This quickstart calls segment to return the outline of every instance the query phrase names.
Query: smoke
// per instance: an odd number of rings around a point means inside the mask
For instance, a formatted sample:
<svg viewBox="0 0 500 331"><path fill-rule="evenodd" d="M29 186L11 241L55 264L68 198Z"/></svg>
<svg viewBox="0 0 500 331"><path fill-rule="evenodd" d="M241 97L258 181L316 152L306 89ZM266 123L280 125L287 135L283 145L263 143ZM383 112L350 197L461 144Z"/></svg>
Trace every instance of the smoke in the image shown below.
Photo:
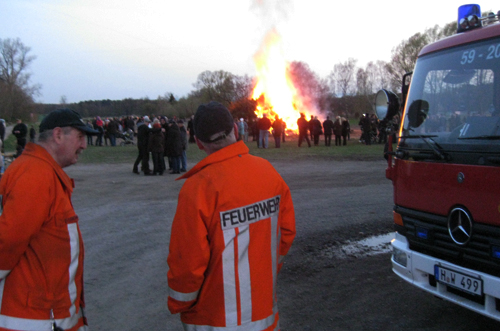
<svg viewBox="0 0 500 331"><path fill-rule="evenodd" d="M261 26L267 31L273 28L279 28L280 25L286 23L287 20L293 9L292 2L291 0L253 0L251 7L252 11L254 11L258 18L261 22Z"/></svg>

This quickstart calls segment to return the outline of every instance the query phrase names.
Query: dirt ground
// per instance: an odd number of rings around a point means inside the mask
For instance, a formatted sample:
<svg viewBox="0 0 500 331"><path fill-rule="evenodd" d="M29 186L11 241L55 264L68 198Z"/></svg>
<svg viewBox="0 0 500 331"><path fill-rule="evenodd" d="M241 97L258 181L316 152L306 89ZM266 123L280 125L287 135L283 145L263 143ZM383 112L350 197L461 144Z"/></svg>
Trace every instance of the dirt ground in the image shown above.
<svg viewBox="0 0 500 331"><path fill-rule="evenodd" d="M472 312L436 298L412 287L392 273L389 252L373 256L332 254L345 244L373 235L392 232L392 183L385 178L385 161L302 159L295 162L272 162L290 187L296 211L297 237L279 276L278 298L281 330L500 330L500 324ZM121 165L77 165L67 168L68 174L75 179L76 187L72 201L79 216L86 250L85 261L85 284L86 312L91 330L183 330L178 316L169 314L166 304L167 293L166 264L171 223L176 209L178 193L183 181L174 181L174 175L149 177L132 174L132 164Z"/></svg>

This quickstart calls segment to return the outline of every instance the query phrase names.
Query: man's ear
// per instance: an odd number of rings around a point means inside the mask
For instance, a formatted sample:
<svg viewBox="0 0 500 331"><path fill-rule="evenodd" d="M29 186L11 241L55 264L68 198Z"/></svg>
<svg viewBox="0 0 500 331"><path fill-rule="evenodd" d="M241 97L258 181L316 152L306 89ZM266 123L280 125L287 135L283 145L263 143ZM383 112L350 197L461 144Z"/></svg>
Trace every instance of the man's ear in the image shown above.
<svg viewBox="0 0 500 331"><path fill-rule="evenodd" d="M57 127L53 129L52 136L53 140L58 144L60 144L62 140L62 136L64 135L62 128L58 127Z"/></svg>
<svg viewBox="0 0 500 331"><path fill-rule="evenodd" d="M194 137L197 145L200 150L204 150L205 149L203 145L200 140L198 140L196 136Z"/></svg>

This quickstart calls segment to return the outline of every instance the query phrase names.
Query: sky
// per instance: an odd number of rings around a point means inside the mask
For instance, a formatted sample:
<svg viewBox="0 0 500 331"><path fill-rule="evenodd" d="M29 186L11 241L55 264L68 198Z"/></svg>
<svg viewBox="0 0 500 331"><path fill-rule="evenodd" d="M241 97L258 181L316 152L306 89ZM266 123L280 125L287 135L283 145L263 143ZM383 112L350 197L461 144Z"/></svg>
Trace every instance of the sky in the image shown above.
<svg viewBox="0 0 500 331"><path fill-rule="evenodd" d="M339 1L309 0L110 0L0 0L0 39L19 38L36 58L30 67L31 83L41 85L40 95L34 100L44 103L59 103L63 95L68 103L90 100L137 98L155 98L172 92L176 98L185 97L193 90L199 74L207 70L214 71L222 70L237 75L255 76L256 72L253 58L267 32L274 27L281 34L286 61L303 61L321 78L327 78L335 64L344 62L349 58L357 59L358 67L364 67L370 61L389 61L392 49L405 39L434 25L442 26L457 19L458 7L468 2L457 0L423 0L413 1L387 0L371 1L361 0ZM482 11L491 10L497 12L500 8L498 1L487 0L478 2Z"/></svg>

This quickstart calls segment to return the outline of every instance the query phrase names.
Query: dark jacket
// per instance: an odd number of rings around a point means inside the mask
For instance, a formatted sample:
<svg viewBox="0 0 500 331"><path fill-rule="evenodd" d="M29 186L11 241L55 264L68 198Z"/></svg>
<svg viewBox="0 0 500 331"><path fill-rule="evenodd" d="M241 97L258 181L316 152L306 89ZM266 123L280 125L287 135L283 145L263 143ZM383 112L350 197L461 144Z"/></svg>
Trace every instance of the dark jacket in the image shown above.
<svg viewBox="0 0 500 331"><path fill-rule="evenodd" d="M302 133L306 134L309 128L309 122L304 118L306 117L300 117L297 121L298 129L299 127L299 132Z"/></svg>
<svg viewBox="0 0 500 331"><path fill-rule="evenodd" d="M273 135L277 137L277 136L281 136L281 135L283 132L283 122L281 119L276 119L272 125L273 131Z"/></svg>
<svg viewBox="0 0 500 331"><path fill-rule="evenodd" d="M182 144L182 139L180 130L177 124L176 123L172 123L169 127L169 129L167 133L167 137L165 149L165 155L168 157L174 157L181 156L183 151Z"/></svg>
<svg viewBox="0 0 500 331"><path fill-rule="evenodd" d="M137 131L137 145L139 149L146 149L147 151L149 139L149 135L151 131L147 124L141 123L140 122Z"/></svg>
<svg viewBox="0 0 500 331"><path fill-rule="evenodd" d="M187 144L187 131L185 127L183 126L179 128L181 136L182 149L185 150L186 150Z"/></svg>
<svg viewBox="0 0 500 331"><path fill-rule="evenodd" d="M332 135L333 133L333 128L334 124L332 120L330 119L328 119L323 122L324 135Z"/></svg>
<svg viewBox="0 0 500 331"><path fill-rule="evenodd" d="M350 124L348 120L344 120L343 122L342 120L342 134L343 136L347 136L350 131Z"/></svg>
<svg viewBox="0 0 500 331"><path fill-rule="evenodd" d="M118 131L118 123L114 120L110 120L107 126L106 127L106 131L109 135L110 134L116 135Z"/></svg>
<svg viewBox="0 0 500 331"><path fill-rule="evenodd" d="M3 142L5 135L5 125L3 121L0 121L0 140L2 140Z"/></svg>
<svg viewBox="0 0 500 331"><path fill-rule="evenodd" d="M320 121L317 119L315 119L312 121L313 125L313 135L319 135L323 134L322 126Z"/></svg>
<svg viewBox="0 0 500 331"><path fill-rule="evenodd" d="M12 131L12 132L16 137L18 139L27 138L28 128L25 123L19 123L15 125ZM19 132L16 132L17 131Z"/></svg>
<svg viewBox="0 0 500 331"><path fill-rule="evenodd" d="M334 134L337 136L341 136L342 134L342 124L340 119L337 119L334 123Z"/></svg>
<svg viewBox="0 0 500 331"><path fill-rule="evenodd" d="M150 134L149 133L148 146L148 151L154 153L164 153L164 135L161 128L152 128Z"/></svg>
<svg viewBox="0 0 500 331"><path fill-rule="evenodd" d="M261 130L268 130L270 129L272 125L270 119L266 117L264 117L258 120L258 129Z"/></svg>

